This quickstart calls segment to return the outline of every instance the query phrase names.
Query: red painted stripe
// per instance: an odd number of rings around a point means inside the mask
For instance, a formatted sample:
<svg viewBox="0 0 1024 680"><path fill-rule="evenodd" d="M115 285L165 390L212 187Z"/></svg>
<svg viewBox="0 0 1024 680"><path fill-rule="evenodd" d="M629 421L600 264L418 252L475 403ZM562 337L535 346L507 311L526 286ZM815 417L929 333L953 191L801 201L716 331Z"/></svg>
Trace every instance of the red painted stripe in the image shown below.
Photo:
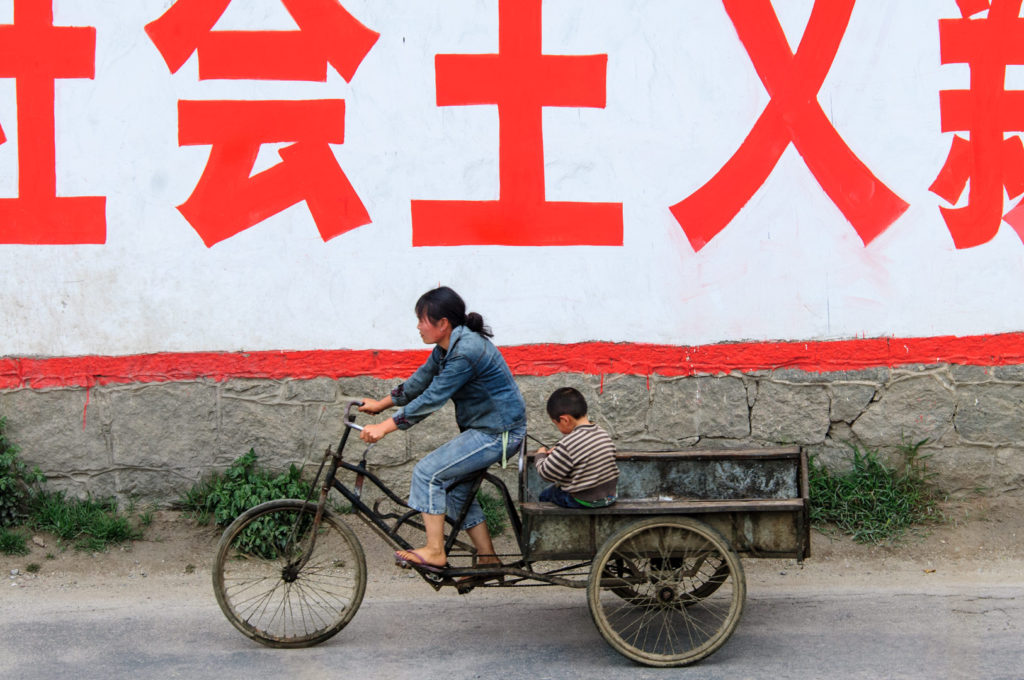
<svg viewBox="0 0 1024 680"><path fill-rule="evenodd" d="M791 368L820 372L939 363L988 366L1024 364L1024 332L964 337L885 338L806 342L732 343L689 347L600 342L502 347L502 351L515 375L538 376L566 373L682 376ZM124 356L95 356L48 358L0 358L0 389L69 387L129 383L156 383L204 379L218 381L239 378L285 379L337 378L363 376L387 379L408 377L428 355L426 350L392 351L370 350L293 351L170 353Z"/></svg>

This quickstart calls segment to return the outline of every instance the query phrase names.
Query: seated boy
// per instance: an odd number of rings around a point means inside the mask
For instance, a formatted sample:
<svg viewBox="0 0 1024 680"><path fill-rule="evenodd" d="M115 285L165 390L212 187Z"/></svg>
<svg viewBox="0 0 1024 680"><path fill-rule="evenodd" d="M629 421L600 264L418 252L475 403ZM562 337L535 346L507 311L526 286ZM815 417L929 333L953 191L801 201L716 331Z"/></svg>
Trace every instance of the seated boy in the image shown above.
<svg viewBox="0 0 1024 680"><path fill-rule="evenodd" d="M553 392L547 403L547 413L564 437L554 447L539 449L536 461L536 468L541 478L555 484L541 491L539 501L552 502L565 508L584 508L605 507L615 502L619 473L615 460L615 447L606 431L588 420L587 404L582 394L574 388L564 387Z"/></svg>

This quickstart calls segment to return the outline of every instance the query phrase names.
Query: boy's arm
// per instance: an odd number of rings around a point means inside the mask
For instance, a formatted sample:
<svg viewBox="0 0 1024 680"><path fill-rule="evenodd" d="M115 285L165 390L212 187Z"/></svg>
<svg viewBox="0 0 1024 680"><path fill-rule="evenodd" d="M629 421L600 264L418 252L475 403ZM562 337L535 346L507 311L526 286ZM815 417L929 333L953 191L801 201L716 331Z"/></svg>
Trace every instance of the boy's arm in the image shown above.
<svg viewBox="0 0 1024 680"><path fill-rule="evenodd" d="M568 483L571 479L571 475L574 465L567 449L560 442L548 450L547 455L537 459L535 464L539 475L544 480L558 484Z"/></svg>

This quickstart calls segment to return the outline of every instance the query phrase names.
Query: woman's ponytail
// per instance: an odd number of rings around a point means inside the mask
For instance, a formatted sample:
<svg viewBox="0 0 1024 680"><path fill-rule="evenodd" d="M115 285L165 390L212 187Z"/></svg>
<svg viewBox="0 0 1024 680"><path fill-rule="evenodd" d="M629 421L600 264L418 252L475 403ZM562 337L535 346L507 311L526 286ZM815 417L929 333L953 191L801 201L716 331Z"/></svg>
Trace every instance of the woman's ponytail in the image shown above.
<svg viewBox="0 0 1024 680"><path fill-rule="evenodd" d="M493 337L493 333L489 327L485 325L483 317L478 313L474 312L470 312L466 317L465 325L471 330L479 334L489 338Z"/></svg>
<svg viewBox="0 0 1024 680"><path fill-rule="evenodd" d="M424 293L416 303L415 311L418 318L425 317L435 324L442 319L448 319L453 329L464 324L471 330L488 338L493 337L493 333L485 324L482 316L475 312L467 314L464 301L455 291L448 287L442 286Z"/></svg>

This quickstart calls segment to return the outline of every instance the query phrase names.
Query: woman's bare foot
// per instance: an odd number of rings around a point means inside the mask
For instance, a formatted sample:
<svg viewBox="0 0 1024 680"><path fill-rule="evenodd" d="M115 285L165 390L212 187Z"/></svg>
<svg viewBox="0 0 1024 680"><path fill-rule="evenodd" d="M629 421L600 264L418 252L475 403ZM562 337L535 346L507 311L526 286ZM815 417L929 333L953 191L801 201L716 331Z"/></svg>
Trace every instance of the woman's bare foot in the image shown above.
<svg viewBox="0 0 1024 680"><path fill-rule="evenodd" d="M425 547L412 550L400 550L395 553L396 557L413 565L437 567L444 567L447 563L446 555L442 552L434 552Z"/></svg>

